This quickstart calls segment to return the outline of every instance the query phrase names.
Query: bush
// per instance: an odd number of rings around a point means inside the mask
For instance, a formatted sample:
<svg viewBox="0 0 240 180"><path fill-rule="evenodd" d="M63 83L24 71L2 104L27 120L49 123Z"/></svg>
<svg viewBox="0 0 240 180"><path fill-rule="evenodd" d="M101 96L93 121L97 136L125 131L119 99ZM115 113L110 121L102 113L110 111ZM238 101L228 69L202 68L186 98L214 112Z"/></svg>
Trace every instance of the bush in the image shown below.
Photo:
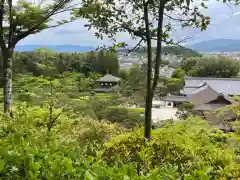
<svg viewBox="0 0 240 180"><path fill-rule="evenodd" d="M195 110L194 109L194 104L193 104L190 102L185 102L181 104L180 104L178 108L178 110L176 114L179 119L186 119L191 115L199 115L199 112Z"/></svg>
<svg viewBox="0 0 240 180"><path fill-rule="evenodd" d="M52 130L49 132L46 126L49 116L48 109L36 107L29 107L25 104L16 107L14 107L14 118L9 118L2 115L0 119L0 171L2 179L77 179L87 179L90 175L85 172L91 169L87 167L91 163L93 163L94 153L97 149L98 145L94 145L95 141L101 144L122 131L117 125L100 122L82 118L74 119L70 119L63 113L57 120ZM93 166L97 167L97 163ZM92 147L96 148L91 150Z"/></svg>
<svg viewBox="0 0 240 180"><path fill-rule="evenodd" d="M88 101L79 99L73 99L69 101L67 107L64 109L65 111L70 117L75 118L81 116L90 117L92 119L97 119L97 117L91 105Z"/></svg>
<svg viewBox="0 0 240 180"><path fill-rule="evenodd" d="M16 95L16 99L20 101L31 103L32 103L36 102L39 98L39 97L36 93L22 92L23 93L19 93Z"/></svg>
<svg viewBox="0 0 240 180"><path fill-rule="evenodd" d="M143 118L141 115L141 113L139 113L134 110L128 109L129 108L115 107L109 107L99 112L98 115L99 119L105 119L113 123L118 123L122 126L126 128L132 128L143 123Z"/></svg>
<svg viewBox="0 0 240 180"><path fill-rule="evenodd" d="M121 133L121 128L116 124L112 124L102 121L98 121L87 118L80 118L73 121L75 122L69 124L62 130L61 135L62 133L67 140L67 141L71 141L76 142L82 147L87 144L96 142L101 145L112 137L113 137Z"/></svg>
<svg viewBox="0 0 240 180"><path fill-rule="evenodd" d="M207 122L199 118L189 118L188 120L179 122L173 125L169 124L165 124L161 129L154 130L152 134L152 138L150 142L143 138L143 129L139 128L131 132L122 133L121 128L116 124L112 124L81 117L75 118L71 118L64 113L60 115L50 132L45 125L49 119L49 113L47 107L27 106L25 103L14 107L14 118L10 118L5 116L0 115L0 173L2 179L70 179L74 180L83 179L101 179L105 180L134 179L142 180L171 179L217 179L238 179L240 176L240 162L238 157L240 146L239 136L235 134L225 134L216 130L214 135ZM53 113L54 117L62 109L56 109Z"/></svg>
<svg viewBox="0 0 240 180"><path fill-rule="evenodd" d="M2 179L53 179L75 179L80 178L84 175L80 168L83 164L83 157L80 149L73 143L61 143L61 139L57 134L56 127L53 132L48 132L46 127L43 125L46 123L47 111L40 108L28 108L25 106L18 106L14 114L14 119L5 117L1 117L0 122L0 171ZM43 124L40 126L40 122Z"/></svg>
<svg viewBox="0 0 240 180"><path fill-rule="evenodd" d="M239 166L235 163L236 159L236 156L233 149L228 146L237 140L231 136L227 136L219 132L215 135L210 132L210 129L206 122L198 118L191 118L186 121L167 127L153 131L153 136L151 142L149 142L142 137L143 133L141 129L133 133L128 133L112 139L107 145L107 148L102 152L102 157L109 166L119 165L120 167L124 164L132 164L135 168L138 174L147 174L148 179L217 179L235 179L240 176L239 171Z"/></svg>

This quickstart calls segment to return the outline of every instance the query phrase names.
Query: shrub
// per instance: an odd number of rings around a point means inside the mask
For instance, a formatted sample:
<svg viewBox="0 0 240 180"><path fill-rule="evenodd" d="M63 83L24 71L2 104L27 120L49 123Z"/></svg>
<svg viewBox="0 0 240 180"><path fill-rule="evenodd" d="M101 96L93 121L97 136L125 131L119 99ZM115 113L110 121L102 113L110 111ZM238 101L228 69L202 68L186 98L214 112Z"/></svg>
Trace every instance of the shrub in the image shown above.
<svg viewBox="0 0 240 180"><path fill-rule="evenodd" d="M150 179L231 179L239 178L239 166L235 163L236 157L233 149L228 146L232 143L233 138L220 133L213 135L210 131L209 127L206 122L198 118L191 118L186 121L180 122L174 125L153 131L153 136L151 142L146 141L142 136L143 132L139 130L133 133L128 133L115 138L107 144L107 148L102 152L102 157L106 163L110 166L116 165L121 166L124 164L133 164L139 174L147 174Z"/></svg>
<svg viewBox="0 0 240 180"><path fill-rule="evenodd" d="M39 96L35 93L26 92L24 93L23 91L22 93L18 93L16 96L16 99L20 101L31 103L36 102L39 98Z"/></svg>
<svg viewBox="0 0 240 180"><path fill-rule="evenodd" d="M76 142L81 146L87 145L87 144L96 142L101 145L112 137L113 137L121 133L121 128L116 124L112 124L102 121L98 121L87 118L79 118L72 122L73 123L68 123L62 131L61 134L63 134L67 141L71 141Z"/></svg>
<svg viewBox="0 0 240 180"><path fill-rule="evenodd" d="M47 130L46 123L49 117L48 109L45 107L29 106L22 104L14 108L14 118L10 118L5 116L0 115L0 173L2 179L70 179L74 180L83 179L101 179L105 180L132 179L144 180L171 179L238 179L240 170L238 154L240 153L239 136L235 134L225 134L216 130L214 135L206 121L196 117L172 125L167 123L161 128L153 131L151 142L143 138L143 128L138 128L131 132L122 133L121 128L116 124L112 124L81 117L75 118L70 118L64 113L58 118L51 131ZM61 109L55 109L53 115L58 113Z"/></svg>
<svg viewBox="0 0 240 180"><path fill-rule="evenodd" d="M48 131L46 126L49 116L48 109L36 107L30 107L25 104L21 104L21 105L14 107L14 118L10 118L5 116L1 116L0 121L0 173L2 179L77 179L84 179L89 178L91 172L85 173L91 170L88 166L92 163L95 156L94 154L98 146L95 142L102 144L110 138L120 133L121 129L116 125L83 118L74 119L70 119L64 114L61 115L50 132ZM97 162L94 166L95 167L99 166Z"/></svg>
<svg viewBox="0 0 240 180"><path fill-rule="evenodd" d="M143 118L140 113L130 109L121 107L115 107L111 106L113 107L108 107L105 109L104 109L97 114L100 120L101 119L105 119L113 123L118 123L122 126L126 128L132 128L143 123Z"/></svg>
<svg viewBox="0 0 240 180"><path fill-rule="evenodd" d="M80 179L84 175L80 168L83 164L83 157L80 149L73 143L61 143L61 138L57 134L56 128L53 132L48 132L46 127L43 125L46 123L47 111L40 108L27 108L25 105L16 107L18 110L17 112L15 108L14 118L1 117L0 122L0 171L2 179L53 179ZM41 121L42 125L39 124Z"/></svg>

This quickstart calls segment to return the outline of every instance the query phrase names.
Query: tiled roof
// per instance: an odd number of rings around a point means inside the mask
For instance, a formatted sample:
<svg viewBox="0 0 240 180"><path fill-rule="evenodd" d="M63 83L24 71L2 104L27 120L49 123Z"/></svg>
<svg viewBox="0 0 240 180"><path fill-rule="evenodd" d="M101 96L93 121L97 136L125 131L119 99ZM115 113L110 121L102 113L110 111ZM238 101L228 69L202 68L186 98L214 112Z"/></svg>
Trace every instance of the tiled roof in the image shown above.
<svg viewBox="0 0 240 180"><path fill-rule="evenodd" d="M112 74L106 74L106 75L102 77L95 81L100 82L116 82L120 81L121 78L116 77L111 75Z"/></svg>
<svg viewBox="0 0 240 180"><path fill-rule="evenodd" d="M214 100L218 98L219 97L219 93L218 93L214 90L207 84L206 85L202 87L197 89L187 96L187 100L194 104L196 106L200 105L205 104Z"/></svg>
<svg viewBox="0 0 240 180"><path fill-rule="evenodd" d="M189 94L196 90L197 89L202 85L205 83L206 83L212 88L219 93L225 94L228 95L240 95L240 78L210 78L192 77L185 77L185 87L184 85L183 91L185 94Z"/></svg>
<svg viewBox="0 0 240 180"><path fill-rule="evenodd" d="M221 98L226 100L227 102L231 104L235 104L235 101L228 96L221 93L219 93L212 88L212 87L207 84L205 84L205 85L192 92L191 94L187 95L187 100L192 103L196 106L198 106L209 103L221 97ZM212 109L214 105L209 105L209 107L212 106ZM217 104L215 104L216 106L217 108ZM205 106L204 108L206 108Z"/></svg>
<svg viewBox="0 0 240 180"><path fill-rule="evenodd" d="M204 104L194 107L194 110L200 111L204 111L215 110L222 107L223 107L227 106L223 104Z"/></svg>
<svg viewBox="0 0 240 180"><path fill-rule="evenodd" d="M164 101L175 102L185 102L186 101L186 97L182 96L167 96L163 98Z"/></svg>

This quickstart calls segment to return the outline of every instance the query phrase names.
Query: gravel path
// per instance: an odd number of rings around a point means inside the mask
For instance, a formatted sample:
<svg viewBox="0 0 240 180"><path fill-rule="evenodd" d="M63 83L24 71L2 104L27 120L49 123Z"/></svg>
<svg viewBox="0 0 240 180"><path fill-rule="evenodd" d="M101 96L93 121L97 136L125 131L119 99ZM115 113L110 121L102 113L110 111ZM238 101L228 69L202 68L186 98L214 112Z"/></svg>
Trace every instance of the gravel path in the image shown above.
<svg viewBox="0 0 240 180"><path fill-rule="evenodd" d="M172 108L163 107L159 108L153 108L152 111L152 118L154 123L164 120L172 119L175 120L177 119L176 115L175 115L177 111L177 108Z"/></svg>

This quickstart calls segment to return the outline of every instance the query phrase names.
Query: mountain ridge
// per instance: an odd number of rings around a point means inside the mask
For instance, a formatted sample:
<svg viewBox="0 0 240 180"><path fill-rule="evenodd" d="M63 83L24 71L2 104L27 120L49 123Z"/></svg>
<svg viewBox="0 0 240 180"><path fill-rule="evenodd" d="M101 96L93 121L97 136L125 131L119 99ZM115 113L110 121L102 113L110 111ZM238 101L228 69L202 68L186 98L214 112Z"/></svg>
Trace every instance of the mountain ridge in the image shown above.
<svg viewBox="0 0 240 180"><path fill-rule="evenodd" d="M34 51L39 48L48 48L56 52L66 52L75 53L73 52L83 53L96 50L96 47L90 46L72 45L64 44L66 45L17 45L15 49L15 51L22 52L30 52ZM193 50L186 47L168 46L164 46L163 48L163 52L169 54L181 55L194 56L198 56L201 55L197 52L193 51ZM128 48L123 48L119 49L119 52L128 52L131 47L126 47ZM142 49L134 51L137 53L140 53L144 51ZM155 48L154 46L153 49Z"/></svg>
<svg viewBox="0 0 240 180"><path fill-rule="evenodd" d="M240 51L240 40L236 39L223 39L219 38L221 39L214 39L200 42L189 45L187 46L190 48L196 51L201 52L229 52Z"/></svg>
<svg viewBox="0 0 240 180"><path fill-rule="evenodd" d="M34 51L39 48L48 48L56 52L87 52L96 50L96 47L89 46L73 45L68 44L62 45L39 45L35 44L37 45L17 45L15 49L15 51L22 52L29 52Z"/></svg>

